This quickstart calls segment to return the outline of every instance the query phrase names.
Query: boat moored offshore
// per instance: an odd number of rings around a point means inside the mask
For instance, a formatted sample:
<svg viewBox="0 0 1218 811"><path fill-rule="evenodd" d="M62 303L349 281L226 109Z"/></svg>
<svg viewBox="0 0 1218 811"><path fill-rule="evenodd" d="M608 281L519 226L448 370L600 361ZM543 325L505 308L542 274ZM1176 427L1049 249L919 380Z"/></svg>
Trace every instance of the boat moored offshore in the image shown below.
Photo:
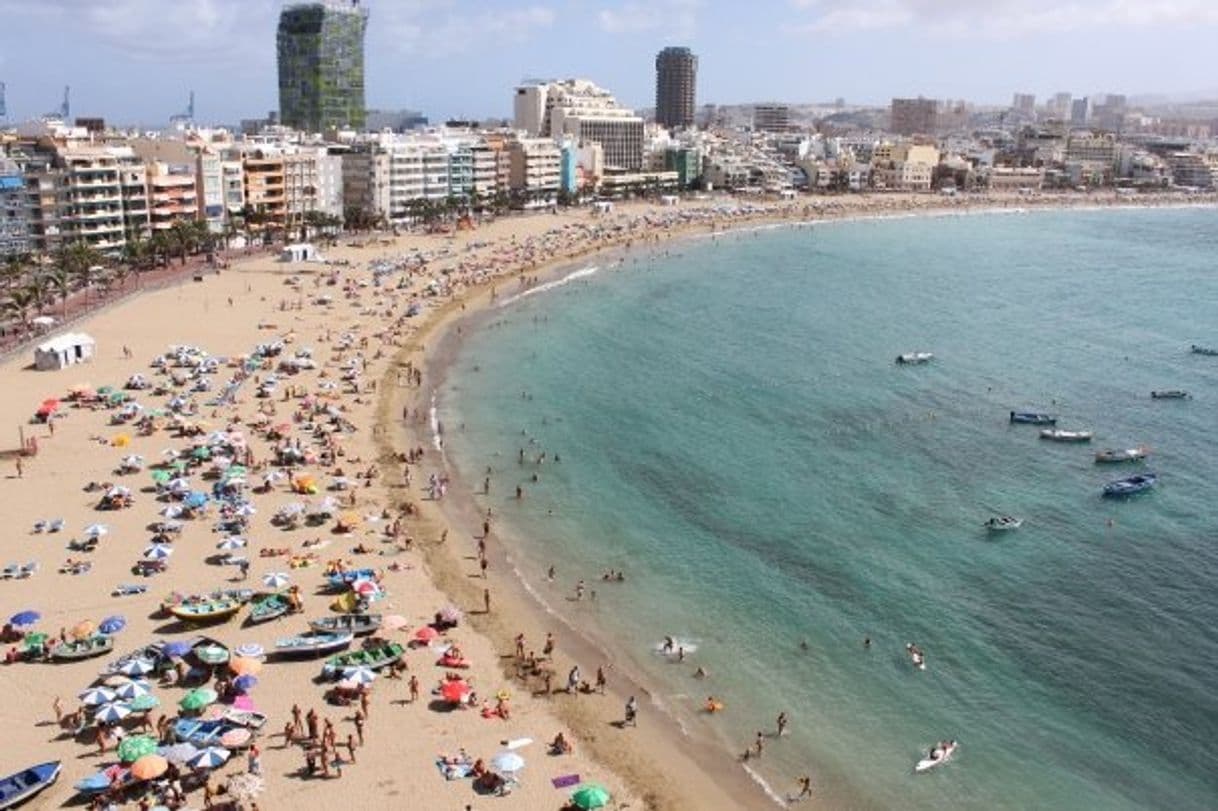
<svg viewBox="0 0 1218 811"><path fill-rule="evenodd" d="M1009 419L1011 423L1016 424L1051 425L1055 425L1057 420L1055 416L1046 413L1036 412L1021 412L1011 411Z"/></svg>

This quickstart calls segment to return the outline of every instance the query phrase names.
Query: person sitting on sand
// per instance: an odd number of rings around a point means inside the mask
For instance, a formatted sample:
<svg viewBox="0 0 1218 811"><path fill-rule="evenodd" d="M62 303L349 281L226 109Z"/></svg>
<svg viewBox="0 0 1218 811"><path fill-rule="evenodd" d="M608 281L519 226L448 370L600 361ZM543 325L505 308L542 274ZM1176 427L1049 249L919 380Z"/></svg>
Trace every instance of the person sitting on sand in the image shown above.
<svg viewBox="0 0 1218 811"><path fill-rule="evenodd" d="M555 755L571 754L573 751L573 747L560 730L553 740L550 745L551 753Z"/></svg>

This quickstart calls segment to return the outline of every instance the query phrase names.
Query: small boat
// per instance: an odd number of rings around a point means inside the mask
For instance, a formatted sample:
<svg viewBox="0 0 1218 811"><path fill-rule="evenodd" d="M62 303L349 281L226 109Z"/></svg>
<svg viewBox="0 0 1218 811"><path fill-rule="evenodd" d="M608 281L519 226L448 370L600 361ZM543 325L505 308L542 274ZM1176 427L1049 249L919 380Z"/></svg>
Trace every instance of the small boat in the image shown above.
<svg viewBox="0 0 1218 811"><path fill-rule="evenodd" d="M155 642L133 651L107 663L101 670L99 676L106 677L121 674L122 670L128 663L138 660L150 663L155 667L154 673L161 672L172 668L172 662L163 654L163 643Z"/></svg>
<svg viewBox="0 0 1218 811"><path fill-rule="evenodd" d="M16 773L0 779L0 809L11 809L30 799L56 782L61 773L61 761L51 761L32 766Z"/></svg>
<svg viewBox="0 0 1218 811"><path fill-rule="evenodd" d="M1189 399L1190 396L1188 392L1181 390L1152 390L1151 395L1152 399Z"/></svg>
<svg viewBox="0 0 1218 811"><path fill-rule="evenodd" d="M1103 488L1103 495L1110 497L1124 497L1144 492L1153 488L1157 483L1157 474L1148 472L1119 479L1109 483Z"/></svg>
<svg viewBox="0 0 1218 811"><path fill-rule="evenodd" d="M364 568L344 571L332 574L327 577L327 582L329 587L334 590L339 590L359 580L374 580L376 575L376 571L370 568Z"/></svg>
<svg viewBox="0 0 1218 811"><path fill-rule="evenodd" d="M218 745L221 737L230 732L237 729L247 729L228 720L203 720L191 718L182 718L173 723L172 728L174 738L180 742L189 743L200 749L210 746ZM252 742L252 736L245 738L248 742Z"/></svg>
<svg viewBox="0 0 1218 811"><path fill-rule="evenodd" d="M1011 423L1016 424L1051 425L1056 425L1057 418L1049 414L1034 412L1021 412L1011 411L1009 419Z"/></svg>
<svg viewBox="0 0 1218 811"><path fill-rule="evenodd" d="M78 793L87 797L102 794L112 789L121 790L137 782L130 773L129 769L115 765L84 778L77 782L73 787Z"/></svg>
<svg viewBox="0 0 1218 811"><path fill-rule="evenodd" d="M251 605L251 609L246 621L250 624L257 624L280 618L289 613L291 606L290 602L280 594L272 594L255 601Z"/></svg>
<svg viewBox="0 0 1218 811"><path fill-rule="evenodd" d="M230 707L225 710L222 719L242 727L255 731L259 730L264 726L268 719L265 714L251 710L243 710Z"/></svg>
<svg viewBox="0 0 1218 811"><path fill-rule="evenodd" d="M911 352L900 354L896 358L896 363L902 365L909 364L914 365L927 363L934 358L934 354L929 352Z"/></svg>
<svg viewBox="0 0 1218 811"><path fill-rule="evenodd" d="M1210 356L1218 356L1218 349L1201 346L1194 344L1191 347L1191 352L1195 354Z"/></svg>
<svg viewBox="0 0 1218 811"><path fill-rule="evenodd" d="M988 531L997 532L1009 531L1019 529L1022 525L1022 519L1011 516L996 516L990 518L983 524Z"/></svg>
<svg viewBox="0 0 1218 811"><path fill-rule="evenodd" d="M162 611L167 614L171 613L171 608L185 604L207 602L214 602L230 600L244 604L252 600L256 593L253 589L247 588L239 589L218 589L204 595L186 595L176 592L169 594L161 603Z"/></svg>
<svg viewBox="0 0 1218 811"><path fill-rule="evenodd" d="M72 661L84 659L106 654L114 648L114 638L106 635L95 635L88 638L79 640L70 640L58 643L51 647L48 653L51 659L62 661Z"/></svg>
<svg viewBox="0 0 1218 811"><path fill-rule="evenodd" d="M397 643L388 643L372 647L333 656L326 660L322 670L322 677L331 679L339 677L344 669L352 667L364 667L374 670L378 670L398 661L404 653L404 647Z"/></svg>
<svg viewBox="0 0 1218 811"><path fill-rule="evenodd" d="M381 614L342 614L310 620L309 625L313 630L321 632L339 632L348 631L357 636L369 634L379 629L383 618Z"/></svg>
<svg viewBox="0 0 1218 811"><path fill-rule="evenodd" d="M938 745L931 749L926 757L918 761L915 767L915 772L920 773L944 764L951 758L958 747L958 743L955 740L946 742L944 745Z"/></svg>
<svg viewBox="0 0 1218 811"><path fill-rule="evenodd" d="M185 622L194 623L202 623L221 622L231 618L240 610L243 604L239 601L231 599L221 599L212 601L186 602L170 607L169 613L176 618Z"/></svg>
<svg viewBox="0 0 1218 811"><path fill-rule="evenodd" d="M1090 442L1094 436L1093 432L1087 431L1072 431L1057 429L1045 429L1040 432L1040 438L1060 442Z"/></svg>
<svg viewBox="0 0 1218 811"><path fill-rule="evenodd" d="M288 657L307 657L327 654L348 647L355 636L350 632L310 632L308 633L279 639L275 643L276 652L281 656Z"/></svg>
<svg viewBox="0 0 1218 811"><path fill-rule="evenodd" d="M1108 449L1102 450L1096 453L1095 458L1096 463L1119 463L1144 460L1149 454L1149 449L1143 445L1138 447L1126 449Z"/></svg>

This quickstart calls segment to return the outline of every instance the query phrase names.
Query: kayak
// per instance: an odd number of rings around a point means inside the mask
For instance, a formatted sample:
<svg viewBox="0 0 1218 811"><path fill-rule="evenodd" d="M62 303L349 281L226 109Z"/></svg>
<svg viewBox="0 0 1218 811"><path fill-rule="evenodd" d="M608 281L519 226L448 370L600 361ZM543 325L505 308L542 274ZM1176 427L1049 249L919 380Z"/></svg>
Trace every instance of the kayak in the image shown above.
<svg viewBox="0 0 1218 811"><path fill-rule="evenodd" d="M952 741L943 749L938 757L929 756L918 761L914 768L915 773L919 773L924 772L941 765L950 760L958 746L958 742ZM937 751L937 748L931 752Z"/></svg>

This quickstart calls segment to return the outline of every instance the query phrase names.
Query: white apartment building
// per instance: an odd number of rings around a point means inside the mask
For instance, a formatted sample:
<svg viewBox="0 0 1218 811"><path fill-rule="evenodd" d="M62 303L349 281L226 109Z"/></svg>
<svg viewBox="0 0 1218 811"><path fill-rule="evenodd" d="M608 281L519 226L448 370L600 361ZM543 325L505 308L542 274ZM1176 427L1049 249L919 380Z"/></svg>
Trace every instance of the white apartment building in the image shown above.
<svg viewBox="0 0 1218 811"><path fill-rule="evenodd" d="M198 219L199 209L196 177L192 165L152 161L147 164L149 210L151 227L154 231L167 230L176 222Z"/></svg>
<svg viewBox="0 0 1218 811"><path fill-rule="evenodd" d="M525 194L544 195L557 192L560 186L562 151L553 141L547 138L534 138L522 137L509 143L511 166L511 189Z"/></svg>
<svg viewBox="0 0 1218 811"><path fill-rule="evenodd" d="M129 235L146 235L149 229L149 215L147 189L147 174L144 166L129 147L89 146L69 146L59 153L64 167L64 195L60 218L60 226L65 240L72 241L82 240L96 249L108 253L118 253L123 249Z"/></svg>
<svg viewBox="0 0 1218 811"><path fill-rule="evenodd" d="M645 125L643 119L628 108L620 106L612 94L590 81L582 79L570 79L562 81L529 84L517 88L514 101L515 127L532 137L560 138L567 135L578 142L590 140L603 146L606 168L637 171L644 167Z"/></svg>

